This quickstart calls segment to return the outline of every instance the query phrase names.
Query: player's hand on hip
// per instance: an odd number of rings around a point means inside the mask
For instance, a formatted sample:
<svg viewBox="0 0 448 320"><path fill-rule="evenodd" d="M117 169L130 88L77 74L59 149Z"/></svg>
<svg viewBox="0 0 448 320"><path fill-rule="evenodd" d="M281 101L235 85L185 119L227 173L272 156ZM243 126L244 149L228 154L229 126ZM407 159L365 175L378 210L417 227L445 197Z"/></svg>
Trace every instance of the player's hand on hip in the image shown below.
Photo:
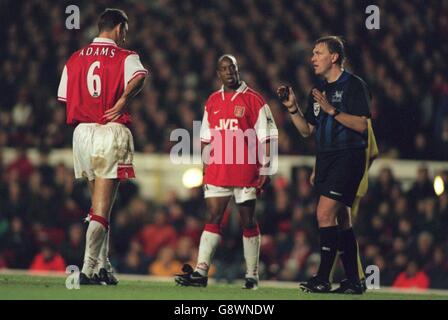
<svg viewBox="0 0 448 320"><path fill-rule="evenodd" d="M325 94L316 89L313 89L312 92L314 99L320 106L324 112L331 114L334 110L335 109L328 101Z"/></svg>
<svg viewBox="0 0 448 320"><path fill-rule="evenodd" d="M297 107L297 101L294 93L291 87L287 86L280 86L277 90L277 94L282 103L290 112L295 111L290 109Z"/></svg>
<svg viewBox="0 0 448 320"><path fill-rule="evenodd" d="M267 175L260 175L258 181L257 188L256 186L257 191L257 195L259 195L263 193L265 188L266 188L270 181L270 177Z"/></svg>
<svg viewBox="0 0 448 320"><path fill-rule="evenodd" d="M116 120L124 113L125 107L125 100L123 99L119 99L116 103L113 108L110 109L105 112L102 118L103 121L108 122L112 122Z"/></svg>

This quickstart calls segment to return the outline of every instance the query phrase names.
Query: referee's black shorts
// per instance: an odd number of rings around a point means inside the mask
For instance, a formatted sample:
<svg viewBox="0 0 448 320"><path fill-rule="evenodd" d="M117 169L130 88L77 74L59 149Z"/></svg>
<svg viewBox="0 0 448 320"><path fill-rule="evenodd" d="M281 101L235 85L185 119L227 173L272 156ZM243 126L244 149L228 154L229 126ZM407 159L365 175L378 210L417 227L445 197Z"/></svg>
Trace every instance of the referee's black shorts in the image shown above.
<svg viewBox="0 0 448 320"><path fill-rule="evenodd" d="M315 179L315 186L317 193L343 203L347 206L351 207L356 196L356 194L365 170L366 160L365 149L348 149L332 152L318 153L316 158Z"/></svg>

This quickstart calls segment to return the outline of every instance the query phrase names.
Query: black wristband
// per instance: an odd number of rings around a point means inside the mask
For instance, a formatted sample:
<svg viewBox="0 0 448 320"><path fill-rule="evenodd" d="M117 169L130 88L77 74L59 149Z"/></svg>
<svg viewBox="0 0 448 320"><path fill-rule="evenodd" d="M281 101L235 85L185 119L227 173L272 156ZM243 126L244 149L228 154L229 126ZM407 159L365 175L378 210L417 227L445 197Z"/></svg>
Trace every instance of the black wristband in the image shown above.
<svg viewBox="0 0 448 320"><path fill-rule="evenodd" d="M335 117L339 114L340 114L341 111L339 109L335 108L334 111L333 117Z"/></svg>

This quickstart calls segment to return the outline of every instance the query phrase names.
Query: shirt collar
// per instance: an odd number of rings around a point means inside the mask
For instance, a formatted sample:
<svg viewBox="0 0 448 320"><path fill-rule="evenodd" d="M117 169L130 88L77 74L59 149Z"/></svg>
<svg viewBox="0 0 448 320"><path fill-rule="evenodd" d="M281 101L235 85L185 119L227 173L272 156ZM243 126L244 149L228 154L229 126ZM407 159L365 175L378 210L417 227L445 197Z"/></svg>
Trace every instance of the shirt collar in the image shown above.
<svg viewBox="0 0 448 320"><path fill-rule="evenodd" d="M349 75L349 73L343 69L339 77L333 82L329 83L325 80L325 84L328 85L333 85L338 84L342 82L343 82L348 79Z"/></svg>
<svg viewBox="0 0 448 320"><path fill-rule="evenodd" d="M241 83L239 87L235 90L235 94L232 96L231 101L233 101L239 93L245 92L248 88L247 84L243 81L241 81ZM225 100L224 95L224 86L222 85L220 90L221 94L223 100Z"/></svg>
<svg viewBox="0 0 448 320"><path fill-rule="evenodd" d="M112 45L117 46L117 45L114 40L113 40L109 38L97 37L95 38L94 38L92 43L98 44L102 44L107 45L105 44Z"/></svg>

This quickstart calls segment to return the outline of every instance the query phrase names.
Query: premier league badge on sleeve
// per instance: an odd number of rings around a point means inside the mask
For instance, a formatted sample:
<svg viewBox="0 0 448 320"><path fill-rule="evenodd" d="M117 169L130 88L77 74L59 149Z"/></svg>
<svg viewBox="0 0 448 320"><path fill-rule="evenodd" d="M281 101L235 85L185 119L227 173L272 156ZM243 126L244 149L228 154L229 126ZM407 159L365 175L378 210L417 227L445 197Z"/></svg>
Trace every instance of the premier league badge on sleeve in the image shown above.
<svg viewBox="0 0 448 320"><path fill-rule="evenodd" d="M331 102L334 103L342 102L343 92L344 91L335 91L332 97Z"/></svg>
<svg viewBox="0 0 448 320"><path fill-rule="evenodd" d="M319 103L315 102L313 104L314 115L317 117L320 111L320 107Z"/></svg>
<svg viewBox="0 0 448 320"><path fill-rule="evenodd" d="M245 108L244 106L240 106L236 105L234 109L234 115L239 118L242 118L243 117L245 112Z"/></svg>

